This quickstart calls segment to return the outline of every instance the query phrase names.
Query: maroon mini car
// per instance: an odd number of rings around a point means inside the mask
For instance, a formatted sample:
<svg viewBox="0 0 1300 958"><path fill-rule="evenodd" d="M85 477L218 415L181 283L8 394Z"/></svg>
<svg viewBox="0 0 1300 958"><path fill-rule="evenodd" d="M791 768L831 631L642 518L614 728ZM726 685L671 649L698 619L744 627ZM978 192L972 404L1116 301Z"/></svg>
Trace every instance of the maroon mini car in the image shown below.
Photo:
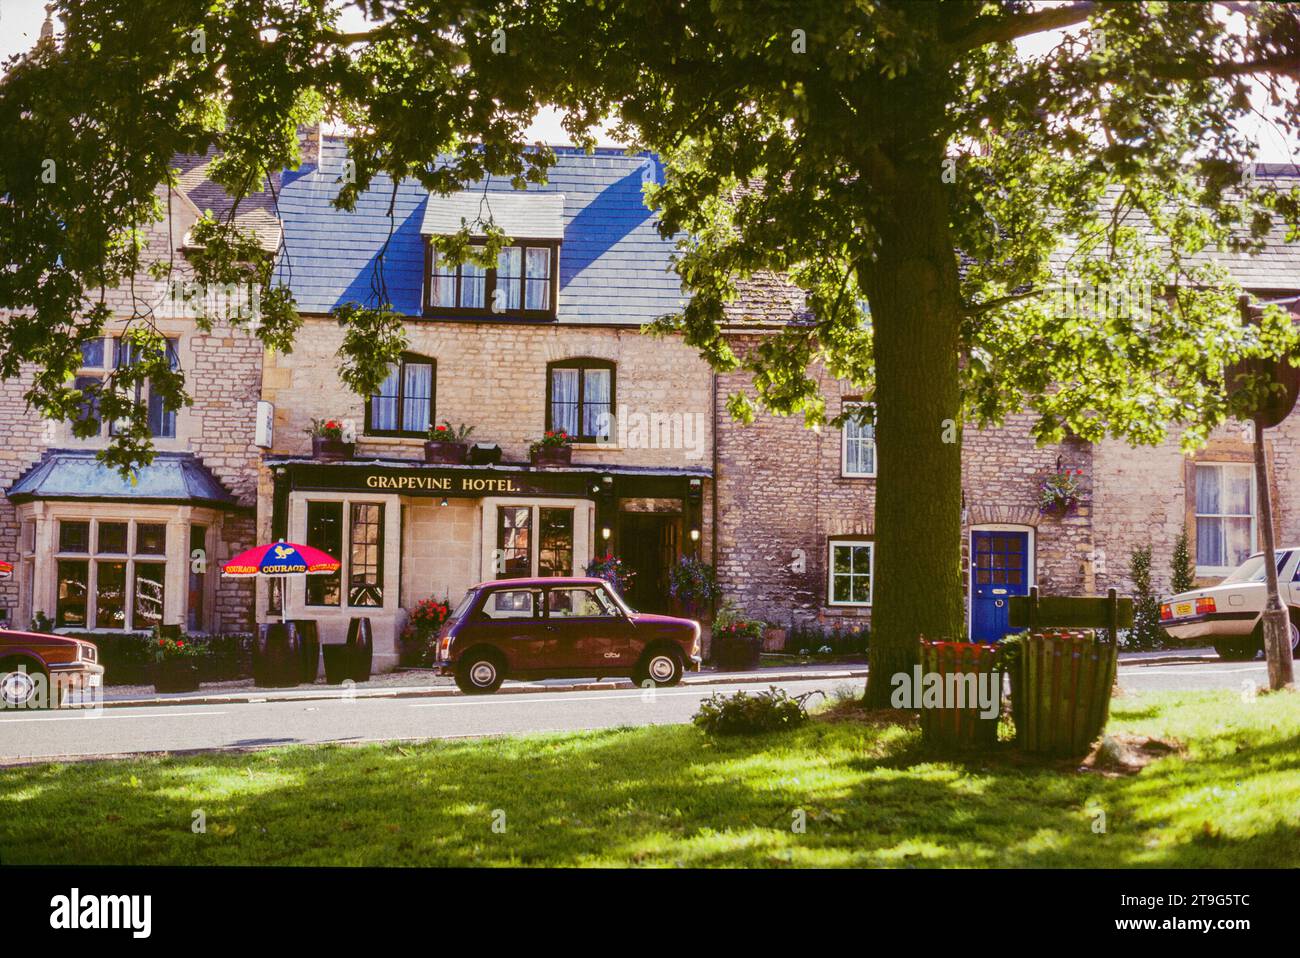
<svg viewBox="0 0 1300 958"><path fill-rule="evenodd" d="M67 636L0 629L0 708L29 708L60 705L67 691L99 688L104 670L98 662L98 649L93 643Z"/></svg>
<svg viewBox="0 0 1300 958"><path fill-rule="evenodd" d="M638 685L668 686L678 683L685 669L700 669L700 626L693 620L634 612L604 580L593 578L539 578L491 581L472 587L441 629L437 639L438 672L454 676L459 689L471 694L496 692L505 678L582 677L630 677Z"/></svg>

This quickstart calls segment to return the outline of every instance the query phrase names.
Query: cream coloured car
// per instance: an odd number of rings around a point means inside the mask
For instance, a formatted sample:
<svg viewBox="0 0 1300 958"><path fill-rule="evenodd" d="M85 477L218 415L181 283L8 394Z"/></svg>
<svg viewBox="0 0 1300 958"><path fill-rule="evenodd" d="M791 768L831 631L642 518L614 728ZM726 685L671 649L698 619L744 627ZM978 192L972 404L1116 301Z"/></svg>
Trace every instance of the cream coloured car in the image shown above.
<svg viewBox="0 0 1300 958"><path fill-rule="evenodd" d="M1161 624L1174 640L1208 640L1224 660L1246 660L1254 658L1263 648L1262 614L1266 603L1265 567L1263 553L1255 553L1215 586L1196 589L1170 597L1161 604ZM1290 614L1289 635L1293 655L1300 654L1300 548L1276 549L1280 598Z"/></svg>

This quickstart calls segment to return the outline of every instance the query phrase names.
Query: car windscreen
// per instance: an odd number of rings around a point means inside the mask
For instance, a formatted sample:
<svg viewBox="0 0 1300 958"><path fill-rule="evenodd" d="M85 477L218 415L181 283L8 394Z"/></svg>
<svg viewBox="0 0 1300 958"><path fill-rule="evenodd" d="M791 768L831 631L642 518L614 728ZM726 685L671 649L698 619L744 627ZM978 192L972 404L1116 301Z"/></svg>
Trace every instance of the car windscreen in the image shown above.
<svg viewBox="0 0 1300 958"><path fill-rule="evenodd" d="M475 596L475 592L470 589L465 595L448 618L448 623L459 621L469 608Z"/></svg>

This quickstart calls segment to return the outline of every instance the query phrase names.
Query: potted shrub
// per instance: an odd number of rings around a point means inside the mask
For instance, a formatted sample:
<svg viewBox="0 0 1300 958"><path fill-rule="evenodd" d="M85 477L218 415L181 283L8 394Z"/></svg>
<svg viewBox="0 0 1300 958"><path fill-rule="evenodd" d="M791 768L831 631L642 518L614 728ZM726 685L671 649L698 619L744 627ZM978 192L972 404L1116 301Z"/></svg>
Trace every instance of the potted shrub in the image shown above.
<svg viewBox="0 0 1300 958"><path fill-rule="evenodd" d="M198 664L203 652L202 647L182 637L170 638L158 636L154 646L153 681L156 693L165 693L195 691L200 686Z"/></svg>
<svg viewBox="0 0 1300 958"><path fill-rule="evenodd" d="M636 574L620 559L611 552L592 559L585 568L585 572L589 576L600 578L608 582L620 595L625 596Z"/></svg>
<svg viewBox="0 0 1300 958"><path fill-rule="evenodd" d="M430 598L418 602L411 611L409 620L400 637L399 664L408 667L424 667L431 666L436 655L435 638L448 616L450 610L448 602Z"/></svg>
<svg viewBox="0 0 1300 958"><path fill-rule="evenodd" d="M306 431L312 437L312 452L313 458L324 461L339 461L352 458L355 451L355 428L350 420L326 419L313 419L311 428Z"/></svg>
<svg viewBox="0 0 1300 958"><path fill-rule="evenodd" d="M571 437L563 430L546 432L542 438L532 443L529 448L530 461L533 466L561 466L570 464L572 457Z"/></svg>
<svg viewBox="0 0 1300 958"><path fill-rule="evenodd" d="M720 611L713 625L712 640L712 662L721 671L752 671L759 667L764 641L765 623L759 620L752 620L745 617L728 602Z"/></svg>
<svg viewBox="0 0 1300 958"><path fill-rule="evenodd" d="M425 463L434 464L462 464L466 462L469 446L468 440L473 431L473 427L464 425L454 427L445 420L443 424L430 426L424 448Z"/></svg>

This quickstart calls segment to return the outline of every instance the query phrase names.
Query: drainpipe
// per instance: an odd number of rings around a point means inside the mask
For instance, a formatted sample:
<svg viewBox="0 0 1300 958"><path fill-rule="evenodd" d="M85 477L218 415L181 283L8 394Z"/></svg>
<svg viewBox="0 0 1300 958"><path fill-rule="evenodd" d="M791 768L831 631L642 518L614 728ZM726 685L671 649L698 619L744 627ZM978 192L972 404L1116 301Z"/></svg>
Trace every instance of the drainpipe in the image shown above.
<svg viewBox="0 0 1300 958"><path fill-rule="evenodd" d="M712 465L713 478L711 482L711 517L710 552L712 564L716 570L719 561L718 548L718 526L719 522L718 499L718 477L719 473L718 452L719 417L718 412L718 376L716 370L711 372L711 390L713 410L711 435ZM711 601L710 616L711 620L716 617L717 597Z"/></svg>

